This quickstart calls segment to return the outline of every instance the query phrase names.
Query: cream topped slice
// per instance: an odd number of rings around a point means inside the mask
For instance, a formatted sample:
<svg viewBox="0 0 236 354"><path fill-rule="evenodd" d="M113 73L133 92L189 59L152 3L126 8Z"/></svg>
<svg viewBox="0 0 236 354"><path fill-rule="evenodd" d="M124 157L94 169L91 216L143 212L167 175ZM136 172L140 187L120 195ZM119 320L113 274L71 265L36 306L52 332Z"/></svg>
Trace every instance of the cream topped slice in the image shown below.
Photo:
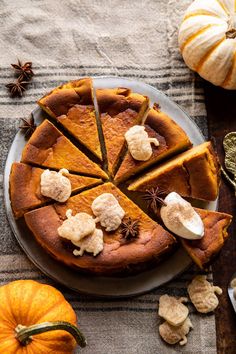
<svg viewBox="0 0 236 354"><path fill-rule="evenodd" d="M42 195L53 199L61 203L62 203L68 200L71 194L71 183L69 179L65 175L69 174L69 171L66 169L62 169L58 172L47 169L41 175L40 185L41 189L41 193Z"/></svg>
<svg viewBox="0 0 236 354"><path fill-rule="evenodd" d="M151 144L152 142L155 146L159 146L159 141L155 138L149 138L144 126L138 125L136 125L132 127L125 133L125 137L128 147L128 149L130 153L135 160L142 161L146 161L150 159L152 155L152 149Z"/></svg>
<svg viewBox="0 0 236 354"><path fill-rule="evenodd" d="M167 204L161 207L160 214L164 224L168 229L177 235L181 237L186 239L193 240L201 239L204 235L204 226L203 222L201 218L194 209L189 202L182 198L179 194L175 192L170 192L163 201Z"/></svg>

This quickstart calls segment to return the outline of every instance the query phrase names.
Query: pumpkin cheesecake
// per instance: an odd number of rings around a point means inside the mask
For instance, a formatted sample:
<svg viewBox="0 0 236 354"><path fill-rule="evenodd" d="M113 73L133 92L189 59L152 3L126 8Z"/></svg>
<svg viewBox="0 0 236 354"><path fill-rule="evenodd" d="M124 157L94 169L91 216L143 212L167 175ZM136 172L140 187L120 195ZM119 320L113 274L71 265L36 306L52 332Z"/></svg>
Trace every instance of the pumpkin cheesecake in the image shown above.
<svg viewBox="0 0 236 354"><path fill-rule="evenodd" d="M52 118L57 120L70 133L81 143L87 147L92 153L102 160L102 155L99 138L94 105L93 100L93 95L92 78L85 78L79 80L71 81L54 89L39 100L38 103L41 108L49 114Z"/></svg>
<svg viewBox="0 0 236 354"><path fill-rule="evenodd" d="M230 224L232 219L231 215L225 213L206 210L195 208L195 210L200 216L203 221L205 230L203 238L196 240L189 240L181 238L181 242L183 246L195 263L202 269L208 266L218 252L220 251L229 235L228 234L227 229Z"/></svg>
<svg viewBox="0 0 236 354"><path fill-rule="evenodd" d="M41 176L45 170L25 164L16 162L12 164L9 184L11 205L15 217L18 218L24 215L24 213L35 208L41 207L46 203L50 201L51 199L42 195L40 186ZM70 181L71 185L71 192L73 193L78 192L86 188L90 187L90 188L103 182L101 179L94 178L70 174L68 174L67 177Z"/></svg>
<svg viewBox="0 0 236 354"><path fill-rule="evenodd" d="M69 266L75 267L81 270L98 274L110 274L123 272L127 273L134 271L145 269L148 265L156 263L166 254L173 250L176 241L174 237L148 216L116 187L111 182L95 187L70 198L66 203L62 204L57 203L34 210L25 214L26 223L40 245L50 254L59 261ZM85 252L82 256L75 256L73 253L74 246L71 242L60 237L58 233L58 229L66 218L66 211L71 210L73 214L80 213L86 213L92 216L93 215L91 207L95 199L104 193L108 193L114 196L125 213L124 220L129 220L138 221L138 232L135 238L128 241L125 239L120 225L115 231L108 232L99 222L96 227L103 232L103 240L104 244L103 249L96 257Z"/></svg>
<svg viewBox="0 0 236 354"><path fill-rule="evenodd" d="M58 169L65 168L72 172L93 176L100 177L107 180L107 175L98 165L93 162L64 136L52 123L45 119L43 122L35 131L24 148L22 154L21 162L54 169Z"/></svg>
<svg viewBox="0 0 236 354"><path fill-rule="evenodd" d="M216 199L219 191L220 175L220 171L218 159L210 142L206 142L171 159L138 178L129 185L128 189L132 191L145 191L157 187L168 192L174 191L185 197L190 197L202 200L212 201Z"/></svg>
<svg viewBox="0 0 236 354"><path fill-rule="evenodd" d="M152 109L148 113L144 126L149 138L156 138L159 143L159 146L152 145L152 154L151 158L146 161L139 161L134 159L129 151L127 151L117 172L114 179L115 183L123 182L132 176L142 171L146 168L166 158L183 151L189 149L192 145L188 137L181 127L174 122L168 115L161 111L158 105L154 105Z"/></svg>
<svg viewBox="0 0 236 354"><path fill-rule="evenodd" d="M96 89L96 95L101 123L107 157L108 168L109 174L113 177L116 171L117 166L125 151L125 134L128 129L137 124L141 124L144 114L148 108L149 100L146 96L131 92L131 90L126 88L117 88L113 89Z"/></svg>

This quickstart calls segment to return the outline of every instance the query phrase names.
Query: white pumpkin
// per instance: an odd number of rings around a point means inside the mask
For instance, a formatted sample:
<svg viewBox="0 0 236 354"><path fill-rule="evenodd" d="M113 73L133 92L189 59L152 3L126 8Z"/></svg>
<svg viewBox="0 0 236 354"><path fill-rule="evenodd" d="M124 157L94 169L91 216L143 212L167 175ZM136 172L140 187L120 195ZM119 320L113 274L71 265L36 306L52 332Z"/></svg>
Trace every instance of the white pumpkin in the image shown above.
<svg viewBox="0 0 236 354"><path fill-rule="evenodd" d="M185 63L193 70L197 72L205 79L218 86L221 86L227 89L236 89L236 0L196 0L188 7L179 31L179 44Z"/></svg>

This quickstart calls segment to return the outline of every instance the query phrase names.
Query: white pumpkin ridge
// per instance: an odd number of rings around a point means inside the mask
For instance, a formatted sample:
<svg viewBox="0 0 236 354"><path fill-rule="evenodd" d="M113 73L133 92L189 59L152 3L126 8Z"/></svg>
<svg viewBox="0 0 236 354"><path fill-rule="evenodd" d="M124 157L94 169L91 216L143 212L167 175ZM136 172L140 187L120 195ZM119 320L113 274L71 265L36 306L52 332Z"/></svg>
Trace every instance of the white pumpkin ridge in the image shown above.
<svg viewBox="0 0 236 354"><path fill-rule="evenodd" d="M182 55L186 65L196 72L205 79L218 86L228 89L236 89L236 2L233 0L195 0L189 7L186 12L179 31L179 44Z"/></svg>

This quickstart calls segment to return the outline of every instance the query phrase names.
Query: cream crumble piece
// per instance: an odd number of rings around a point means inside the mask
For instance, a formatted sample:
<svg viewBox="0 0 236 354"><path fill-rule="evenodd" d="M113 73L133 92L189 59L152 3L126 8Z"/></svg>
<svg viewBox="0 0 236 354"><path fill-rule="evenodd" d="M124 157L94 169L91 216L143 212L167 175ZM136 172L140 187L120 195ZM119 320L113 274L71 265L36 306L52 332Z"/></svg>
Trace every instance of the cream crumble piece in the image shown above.
<svg viewBox="0 0 236 354"><path fill-rule="evenodd" d="M103 238L103 234L102 230L98 229L94 229L96 230L90 235L85 237L79 241L77 242L72 242L74 245L80 248L80 250L75 249L72 253L76 256L82 256L85 251L89 253L92 253L94 257L95 256L99 254L103 249L104 245Z"/></svg>
<svg viewBox="0 0 236 354"><path fill-rule="evenodd" d="M104 193L100 195L93 201L93 202L91 207L93 212L96 217L95 221L100 223L105 229L107 231L113 231L117 230L120 225L125 214L125 212L122 208L117 200L112 193Z"/></svg>
<svg viewBox="0 0 236 354"><path fill-rule="evenodd" d="M61 203L62 203L68 200L71 194L71 183L70 181L65 175L69 174L69 171L66 169L62 169L58 172L47 169L41 175L40 188L41 186L41 193L42 195L53 199Z"/></svg>
<svg viewBox="0 0 236 354"><path fill-rule="evenodd" d="M187 288L189 296L191 300L191 301L199 313L207 313L211 312L215 310L219 303L219 301L216 295L216 294L220 295L222 294L222 290L220 287L212 285L211 283L207 281L207 279L205 275L199 275L194 278Z"/></svg>
<svg viewBox="0 0 236 354"><path fill-rule="evenodd" d="M130 153L135 160L142 161L146 161L150 159L152 155L152 149L151 144L152 142L155 146L159 146L159 141L155 138L149 138L144 126L138 125L136 125L132 127L125 133L125 137L128 147L128 149Z"/></svg>
<svg viewBox="0 0 236 354"><path fill-rule="evenodd" d="M159 331L160 335L164 341L171 345L179 343L181 346L186 344L187 342L187 335L193 326L191 322L189 317L187 317L187 318L182 325L178 326L173 326L166 321L159 326Z"/></svg>
<svg viewBox="0 0 236 354"><path fill-rule="evenodd" d="M91 234L95 231L96 226L95 219L90 215L86 213L82 212L77 214L73 216L72 214L72 210L71 209L67 210L66 215L67 219L63 221L62 225L58 228L58 233L60 237L67 239L73 242L77 242L81 240L83 238Z"/></svg>

